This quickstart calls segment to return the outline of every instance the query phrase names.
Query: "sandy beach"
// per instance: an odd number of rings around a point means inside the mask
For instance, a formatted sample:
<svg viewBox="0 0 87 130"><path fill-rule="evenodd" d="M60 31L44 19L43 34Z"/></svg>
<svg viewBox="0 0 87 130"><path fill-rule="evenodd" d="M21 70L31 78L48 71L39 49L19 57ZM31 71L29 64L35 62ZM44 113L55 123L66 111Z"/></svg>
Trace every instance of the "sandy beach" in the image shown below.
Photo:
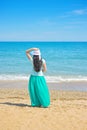
<svg viewBox="0 0 87 130"><path fill-rule="evenodd" d="M25 81L18 82L13 81L5 82L7 81L3 81L1 82L0 83L0 130L44 130L87 130L87 92L60 90L54 89L52 88L53 84L49 84L49 87L51 99L51 105L47 108L30 107L30 100L27 89L27 82ZM55 88L56 88L57 84L54 84ZM85 85L87 84L85 83L84 83Z"/></svg>

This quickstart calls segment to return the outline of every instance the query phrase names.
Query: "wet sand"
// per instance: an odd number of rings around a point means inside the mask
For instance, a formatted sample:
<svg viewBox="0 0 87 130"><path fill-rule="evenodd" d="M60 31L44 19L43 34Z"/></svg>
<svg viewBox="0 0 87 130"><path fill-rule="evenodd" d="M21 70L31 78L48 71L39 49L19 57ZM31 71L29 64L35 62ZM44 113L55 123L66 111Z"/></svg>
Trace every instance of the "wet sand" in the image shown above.
<svg viewBox="0 0 87 130"><path fill-rule="evenodd" d="M82 91L87 92L87 82L80 81L82 82L67 82L53 83L47 83L50 90L60 90L75 91ZM28 81L26 80L12 80L14 81L10 80L2 81L4 80L1 81L0 79L0 88L21 88L19 89L23 88L27 89L28 85Z"/></svg>

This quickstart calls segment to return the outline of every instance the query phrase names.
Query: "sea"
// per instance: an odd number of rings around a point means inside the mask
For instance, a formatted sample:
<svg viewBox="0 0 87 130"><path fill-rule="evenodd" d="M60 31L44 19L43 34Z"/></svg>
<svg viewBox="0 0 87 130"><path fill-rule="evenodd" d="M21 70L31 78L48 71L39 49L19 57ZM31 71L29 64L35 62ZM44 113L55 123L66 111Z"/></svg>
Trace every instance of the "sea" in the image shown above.
<svg viewBox="0 0 87 130"><path fill-rule="evenodd" d="M39 42L13 42L9 41L11 42L0 42L0 80L28 80L30 75L31 75L32 70L32 66L29 60L26 55L26 50L30 48L35 47L40 49L42 58L44 58L46 61L47 67L47 71L44 75L48 83L49 82L56 82L54 83L61 82L66 82L83 81L87 81L87 42Z"/></svg>

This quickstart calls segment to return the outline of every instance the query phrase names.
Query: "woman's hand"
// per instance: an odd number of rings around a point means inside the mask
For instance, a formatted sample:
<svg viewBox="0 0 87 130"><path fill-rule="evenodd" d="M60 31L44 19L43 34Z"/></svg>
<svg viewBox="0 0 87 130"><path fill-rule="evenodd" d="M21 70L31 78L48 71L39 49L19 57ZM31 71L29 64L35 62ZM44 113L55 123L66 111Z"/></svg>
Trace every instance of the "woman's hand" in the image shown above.
<svg viewBox="0 0 87 130"><path fill-rule="evenodd" d="M40 49L38 48L31 48L27 50L26 49L26 54L29 60L30 59L32 58L30 54L31 51L36 51Z"/></svg>
<svg viewBox="0 0 87 130"><path fill-rule="evenodd" d="M39 48L31 48L35 51L39 50Z"/></svg>
<svg viewBox="0 0 87 130"><path fill-rule="evenodd" d="M40 49L38 48L31 48L27 50L26 49L26 53L30 53L32 51L36 51Z"/></svg>

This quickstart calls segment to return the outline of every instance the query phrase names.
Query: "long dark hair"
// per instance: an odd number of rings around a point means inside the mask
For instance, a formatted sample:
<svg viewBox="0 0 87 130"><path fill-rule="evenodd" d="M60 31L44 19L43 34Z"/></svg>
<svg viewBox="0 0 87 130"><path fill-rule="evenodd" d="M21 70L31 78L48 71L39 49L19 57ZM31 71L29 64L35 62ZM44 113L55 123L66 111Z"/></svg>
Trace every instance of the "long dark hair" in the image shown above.
<svg viewBox="0 0 87 130"><path fill-rule="evenodd" d="M38 72L41 70L42 64L42 59L43 58L39 59L39 55L33 55L33 61L34 69L37 73Z"/></svg>

